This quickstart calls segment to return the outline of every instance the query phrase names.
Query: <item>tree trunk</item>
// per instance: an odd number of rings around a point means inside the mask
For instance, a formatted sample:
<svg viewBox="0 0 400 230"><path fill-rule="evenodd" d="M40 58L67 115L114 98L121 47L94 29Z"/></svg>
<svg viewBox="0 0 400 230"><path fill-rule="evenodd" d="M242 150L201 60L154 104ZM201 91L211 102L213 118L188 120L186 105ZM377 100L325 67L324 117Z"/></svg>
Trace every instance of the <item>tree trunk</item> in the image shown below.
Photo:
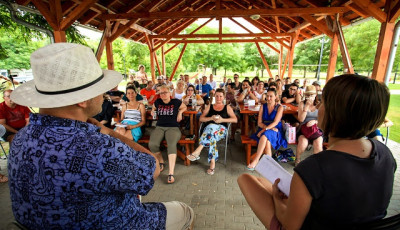
<svg viewBox="0 0 400 230"><path fill-rule="evenodd" d="M224 71L225 69L224 73L224 77L226 77L226 71L227 71L225 67Z"/></svg>
<svg viewBox="0 0 400 230"><path fill-rule="evenodd" d="M304 76L302 77L306 78L306 74L307 70L305 69L308 67L304 66Z"/></svg>

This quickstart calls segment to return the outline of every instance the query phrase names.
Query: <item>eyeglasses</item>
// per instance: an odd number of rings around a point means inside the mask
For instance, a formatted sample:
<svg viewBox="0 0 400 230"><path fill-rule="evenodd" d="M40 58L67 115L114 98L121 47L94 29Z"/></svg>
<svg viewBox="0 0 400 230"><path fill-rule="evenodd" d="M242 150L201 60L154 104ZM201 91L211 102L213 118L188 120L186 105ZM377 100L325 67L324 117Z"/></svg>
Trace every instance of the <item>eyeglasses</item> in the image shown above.
<svg viewBox="0 0 400 230"><path fill-rule="evenodd" d="M186 91L195 91L193 89L189 89Z"/></svg>
<svg viewBox="0 0 400 230"><path fill-rule="evenodd" d="M10 95L6 95L3 97L10 98Z"/></svg>
<svg viewBox="0 0 400 230"><path fill-rule="evenodd" d="M239 77L234 77L236 79Z"/></svg>
<svg viewBox="0 0 400 230"><path fill-rule="evenodd" d="M160 92L161 95L164 95L170 93L168 92Z"/></svg>
<svg viewBox="0 0 400 230"><path fill-rule="evenodd" d="M289 90L296 91L298 89L294 88L289 88Z"/></svg>

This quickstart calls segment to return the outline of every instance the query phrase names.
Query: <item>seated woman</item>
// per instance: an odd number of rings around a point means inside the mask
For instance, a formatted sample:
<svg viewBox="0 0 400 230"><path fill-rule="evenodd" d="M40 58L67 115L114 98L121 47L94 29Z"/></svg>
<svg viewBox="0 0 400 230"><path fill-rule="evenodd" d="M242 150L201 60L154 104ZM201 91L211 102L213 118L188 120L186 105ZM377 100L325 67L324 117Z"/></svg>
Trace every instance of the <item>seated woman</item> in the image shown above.
<svg viewBox="0 0 400 230"><path fill-rule="evenodd" d="M386 117L383 123L382 123L380 127L372 132L365 137L372 138L378 140L382 142L384 142L384 140L383 136L380 131L379 128L385 128L393 126L393 122L387 118Z"/></svg>
<svg viewBox="0 0 400 230"><path fill-rule="evenodd" d="M260 102L261 104L264 95L266 92L266 90L264 88L264 83L263 81L259 81L256 87L257 87L255 92L254 90L254 94L257 99L256 98L256 102Z"/></svg>
<svg viewBox="0 0 400 230"><path fill-rule="evenodd" d="M251 89L250 82L251 81L245 80L244 79L241 85L241 89L240 87L239 94L237 100L240 104L241 103L247 98L250 99L255 100L257 99L255 95L253 93Z"/></svg>
<svg viewBox="0 0 400 230"><path fill-rule="evenodd" d="M328 149L305 159L296 167L291 181L289 198L282 196L277 186L279 182L279 178L273 184L265 179L245 174L241 175L237 180L240 188L250 206L262 223L269 229L331 229L370 229L356 227L363 224L381 219L385 216L393 190L394 173L396 169L396 163L389 149L379 141L372 139L365 139L364 136L382 124L388 109L390 93L385 85L367 77L351 74L331 78L325 86L322 96L322 103L319 108L318 117L318 124L324 132L324 134L329 136Z"/></svg>
<svg viewBox="0 0 400 230"><path fill-rule="evenodd" d="M197 149L191 154L187 158L191 161L195 161L200 159L200 155L201 151L205 146L209 146L208 161L210 165L209 169L208 169L206 174L213 175L215 171L215 163L218 159L219 156L216 144L218 141L226 137L227 133L227 123L236 123L237 119L230 105L224 105L225 93L223 89L217 89L215 95L215 104L211 104L206 107L201 116L200 119L201 122L205 122L204 126L204 130L199 140L199 145Z"/></svg>
<svg viewBox="0 0 400 230"><path fill-rule="evenodd" d="M98 114L93 117L94 118L100 122L102 124L109 128L111 128L112 116L113 118L114 113L114 109L108 94L107 96L104 92L103 96L102 111Z"/></svg>
<svg viewBox="0 0 400 230"><path fill-rule="evenodd" d="M185 84L184 81L180 80L177 82L177 86L176 89L173 90L172 97L173 98L180 100L182 100L182 98L185 94L184 89Z"/></svg>
<svg viewBox="0 0 400 230"><path fill-rule="evenodd" d="M191 106L190 99L192 100L192 104L194 100L196 100L196 104L199 105L203 105L204 103L204 101L200 95L196 94L195 89L196 88L192 85L189 85L186 90L186 96L185 94L182 98L183 103L188 106Z"/></svg>
<svg viewBox="0 0 400 230"><path fill-rule="evenodd" d="M171 99L171 94L168 86L162 85L159 92L160 98L156 100L152 109L152 116L156 115L158 119L156 124L156 128L151 132L149 143L149 147L151 152L153 152L158 159L160 163L160 171L163 171L165 165L160 150L160 145L164 138L167 143L167 147L169 166L169 173L167 182L170 184L175 182L174 171L177 153L177 144L181 137L181 132L179 128L179 123L182 119L182 114L186 109L186 105L181 101L177 99Z"/></svg>
<svg viewBox="0 0 400 230"><path fill-rule="evenodd" d="M281 120L283 112L283 107L279 104L276 103L276 93L275 89L268 89L266 96L267 103L262 105L260 108L258 118L258 124L259 130L254 134L250 137L258 141L258 145L256 155L254 159L247 167L248 170L253 171L259 160L264 151L267 155L272 156L271 148L278 149L282 146L286 148L287 147L287 143L284 137L283 133Z"/></svg>
<svg viewBox="0 0 400 230"><path fill-rule="evenodd" d="M299 103L298 112L298 118L299 122L301 122L299 131L298 132L298 142L296 150L296 154L295 167L299 164L301 160L301 155L305 150L309 144L313 144L313 150L314 154L318 153L322 151L323 139L323 135L321 130L317 127L318 121L317 119L318 115L318 102L316 98L316 90L314 86L310 85L306 87L304 94L305 96L305 100Z"/></svg>
<svg viewBox="0 0 400 230"><path fill-rule="evenodd" d="M137 93L135 88L132 84L126 88L126 96L129 102L125 103L122 107L121 116L122 120L121 124L117 124L116 131L117 132L137 142L142 136L142 132L141 127L146 124L146 115L145 106L141 103L136 100Z"/></svg>

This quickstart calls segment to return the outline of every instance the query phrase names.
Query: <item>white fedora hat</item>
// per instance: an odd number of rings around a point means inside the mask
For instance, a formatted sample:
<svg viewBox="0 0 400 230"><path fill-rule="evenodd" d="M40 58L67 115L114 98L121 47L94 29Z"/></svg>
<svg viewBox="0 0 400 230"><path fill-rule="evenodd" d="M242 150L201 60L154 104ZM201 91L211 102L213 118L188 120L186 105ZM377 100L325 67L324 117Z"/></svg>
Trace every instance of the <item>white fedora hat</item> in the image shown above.
<svg viewBox="0 0 400 230"><path fill-rule="evenodd" d="M108 70L102 70L92 50L88 47L79 44L67 43L54 43L41 48L32 53L31 58L31 66L34 79L23 84L15 89L11 95L11 100L18 104L28 106L42 108L54 108L66 106L78 103L95 97L117 86L122 79L122 75L116 71Z"/></svg>

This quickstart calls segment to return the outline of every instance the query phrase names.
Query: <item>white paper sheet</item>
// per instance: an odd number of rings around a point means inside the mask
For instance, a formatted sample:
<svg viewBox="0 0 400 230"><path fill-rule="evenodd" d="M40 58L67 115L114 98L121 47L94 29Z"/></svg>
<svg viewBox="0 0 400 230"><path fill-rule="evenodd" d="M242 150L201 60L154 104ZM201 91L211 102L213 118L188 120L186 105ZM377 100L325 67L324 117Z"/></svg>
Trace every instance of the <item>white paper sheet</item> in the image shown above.
<svg viewBox="0 0 400 230"><path fill-rule="evenodd" d="M280 182L278 184L278 188L287 196L289 196L290 192L290 187L292 176L288 171L287 171L278 163L271 157L267 155L264 155L260 160L255 169L259 173L273 184L277 178L280 178Z"/></svg>

